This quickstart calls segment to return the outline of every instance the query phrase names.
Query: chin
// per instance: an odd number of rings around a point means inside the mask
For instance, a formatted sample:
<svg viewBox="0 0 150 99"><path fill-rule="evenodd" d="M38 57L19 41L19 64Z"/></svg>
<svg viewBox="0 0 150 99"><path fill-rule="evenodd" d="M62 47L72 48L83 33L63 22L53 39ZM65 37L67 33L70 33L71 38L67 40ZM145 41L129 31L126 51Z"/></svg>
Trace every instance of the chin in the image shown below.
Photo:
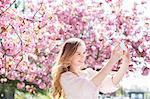
<svg viewBox="0 0 150 99"><path fill-rule="evenodd" d="M79 67L84 67L84 63L80 64L79 63Z"/></svg>

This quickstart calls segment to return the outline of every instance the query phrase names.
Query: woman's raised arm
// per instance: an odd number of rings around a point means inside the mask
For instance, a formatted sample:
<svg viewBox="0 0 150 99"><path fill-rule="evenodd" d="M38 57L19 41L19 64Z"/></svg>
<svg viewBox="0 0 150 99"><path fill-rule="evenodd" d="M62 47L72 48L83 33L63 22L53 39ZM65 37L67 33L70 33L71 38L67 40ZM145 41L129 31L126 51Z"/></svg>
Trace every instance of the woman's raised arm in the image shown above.
<svg viewBox="0 0 150 99"><path fill-rule="evenodd" d="M118 71L113 78L113 83L116 85L119 83L128 69L131 59L130 54L129 56L129 52L124 52L124 54L122 58L122 63L119 70Z"/></svg>
<svg viewBox="0 0 150 99"><path fill-rule="evenodd" d="M123 49L122 51L119 45L119 43L117 43L117 44L113 51L112 52L110 60L108 62L96 75L91 78L91 81L98 87L105 78L109 73L111 70L113 66L116 62L118 62L119 59L121 59L121 57L123 54Z"/></svg>

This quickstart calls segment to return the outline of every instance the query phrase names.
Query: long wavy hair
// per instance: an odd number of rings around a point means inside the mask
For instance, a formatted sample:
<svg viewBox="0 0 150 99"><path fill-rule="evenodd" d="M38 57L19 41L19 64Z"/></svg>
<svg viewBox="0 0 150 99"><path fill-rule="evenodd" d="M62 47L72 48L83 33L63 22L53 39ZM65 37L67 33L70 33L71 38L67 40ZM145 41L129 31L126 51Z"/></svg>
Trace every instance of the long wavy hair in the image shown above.
<svg viewBox="0 0 150 99"><path fill-rule="evenodd" d="M52 88L53 90L52 95L54 99L60 99L60 97L63 97L65 99L65 94L61 86L60 81L61 74L65 72L70 71L71 63L69 60L71 56L75 55L74 54L77 50L78 46L82 45L83 43L83 41L81 39L77 38L71 38L67 40L66 40L64 44L62 46L59 53L57 58L56 61L55 65L53 66L52 73L52 77L53 79L52 84Z"/></svg>

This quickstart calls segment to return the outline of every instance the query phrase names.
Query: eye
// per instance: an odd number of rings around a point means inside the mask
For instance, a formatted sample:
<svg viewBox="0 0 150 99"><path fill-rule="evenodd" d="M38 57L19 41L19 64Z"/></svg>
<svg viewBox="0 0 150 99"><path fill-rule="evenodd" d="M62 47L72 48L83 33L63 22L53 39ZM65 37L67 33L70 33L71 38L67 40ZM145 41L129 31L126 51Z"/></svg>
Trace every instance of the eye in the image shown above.
<svg viewBox="0 0 150 99"><path fill-rule="evenodd" d="M81 55L79 52L78 55Z"/></svg>
<svg viewBox="0 0 150 99"><path fill-rule="evenodd" d="M77 55L81 55L81 53L79 52L77 52Z"/></svg>

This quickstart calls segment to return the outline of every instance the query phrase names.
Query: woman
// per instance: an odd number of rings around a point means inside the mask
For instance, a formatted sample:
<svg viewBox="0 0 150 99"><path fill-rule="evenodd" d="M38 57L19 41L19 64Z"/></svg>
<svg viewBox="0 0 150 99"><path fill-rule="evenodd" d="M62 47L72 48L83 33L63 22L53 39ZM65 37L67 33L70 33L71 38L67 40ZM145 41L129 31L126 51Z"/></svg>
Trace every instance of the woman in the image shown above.
<svg viewBox="0 0 150 99"><path fill-rule="evenodd" d="M118 85L123 76L127 70L130 62L129 52L126 52L121 49L118 42L118 44L117 44L112 52L111 57L106 65L98 72L95 71L89 68L83 71L80 69L86 65L84 64L86 56L86 46L83 40L76 38L70 38L64 43L61 50L60 50L58 58L56 64L53 69L52 71L53 77L53 95L54 99L60 99L60 97L63 97L63 99L98 99L99 92L106 93L110 93L115 91L118 89ZM109 74L114 64L118 62L122 57L122 65L118 71L114 76L110 76Z"/></svg>

